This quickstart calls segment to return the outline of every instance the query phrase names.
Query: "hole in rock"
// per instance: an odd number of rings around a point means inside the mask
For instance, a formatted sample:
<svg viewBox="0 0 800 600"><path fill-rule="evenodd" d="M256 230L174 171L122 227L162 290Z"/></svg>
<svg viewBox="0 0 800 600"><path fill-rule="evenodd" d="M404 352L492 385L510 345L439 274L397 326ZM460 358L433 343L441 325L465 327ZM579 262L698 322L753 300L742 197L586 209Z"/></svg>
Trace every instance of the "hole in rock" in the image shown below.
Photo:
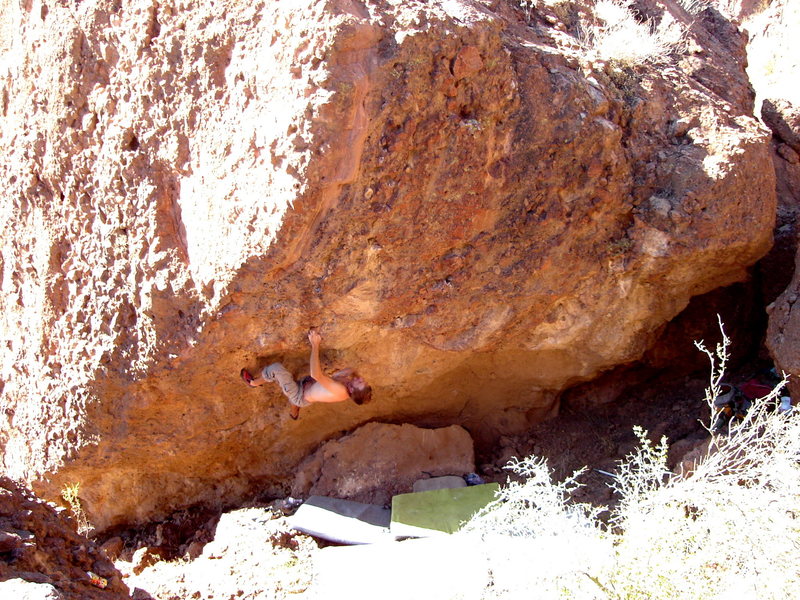
<svg viewBox="0 0 800 600"><path fill-rule="evenodd" d="M130 151L135 151L139 149L139 141L137 137L132 133L130 138L126 144L126 149Z"/></svg>

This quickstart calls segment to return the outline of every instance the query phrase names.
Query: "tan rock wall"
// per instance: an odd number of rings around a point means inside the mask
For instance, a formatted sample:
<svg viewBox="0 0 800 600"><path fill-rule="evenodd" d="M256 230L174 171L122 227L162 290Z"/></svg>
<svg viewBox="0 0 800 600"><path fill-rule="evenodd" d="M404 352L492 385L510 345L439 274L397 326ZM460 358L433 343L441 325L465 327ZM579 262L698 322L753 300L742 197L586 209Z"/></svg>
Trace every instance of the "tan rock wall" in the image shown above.
<svg viewBox="0 0 800 600"><path fill-rule="evenodd" d="M5 4L2 25L15 36L3 50L0 178L3 184L2 324L4 337L0 434L6 471L52 496L64 482L80 481L86 506L97 527L146 518L194 502L225 502L248 495L256 485L279 491L298 461L322 442L375 418L428 426L462 424L481 445L500 432L517 432L556 409L560 390L643 355L661 326L684 308L690 297L739 279L769 246L775 210L774 177L764 131L750 115L752 96L741 63L743 40L728 23L693 20L693 50L678 62L622 68L592 62L554 15L542 8L528 24L510 2L385 3L342 0L258 5L89 1L75 5ZM238 379L238 370L279 359L300 375L308 358L304 332L310 324L322 327L326 367L356 365L376 389L372 405L311 406L296 423L288 419L285 400L273 389L248 390Z"/></svg>
<svg viewBox="0 0 800 600"><path fill-rule="evenodd" d="M456 425L432 429L422 429L409 424L395 425L380 423L367 423L349 435L325 443L299 465L292 483L292 496L304 497L318 495L349 499L381 505L390 505L393 495L412 492L415 480L449 475L462 476L476 471L472 437L461 427Z"/></svg>

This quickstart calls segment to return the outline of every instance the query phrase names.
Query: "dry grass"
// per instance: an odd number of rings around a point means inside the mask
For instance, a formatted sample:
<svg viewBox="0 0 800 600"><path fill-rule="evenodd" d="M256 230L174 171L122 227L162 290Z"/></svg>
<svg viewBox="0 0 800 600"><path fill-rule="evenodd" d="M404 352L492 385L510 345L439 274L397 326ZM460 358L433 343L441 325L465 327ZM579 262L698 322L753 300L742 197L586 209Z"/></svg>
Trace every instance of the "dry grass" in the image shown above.
<svg viewBox="0 0 800 600"><path fill-rule="evenodd" d="M688 12L693 15L698 14L711 6L713 0L679 0L679 4Z"/></svg>
<svg viewBox="0 0 800 600"><path fill-rule="evenodd" d="M683 50L686 30L666 11L658 22L640 17L634 9L634 0L596 0L585 10L585 4L571 0L517 0L517 4L523 11L526 21L530 22L535 11L539 9L556 16L578 39L587 59L606 61L620 67L630 67L648 62L667 60L674 53ZM690 3L698 3L711 0L684 0Z"/></svg>
<svg viewBox="0 0 800 600"><path fill-rule="evenodd" d="M76 522L77 532L83 535L88 535L93 531L93 527L89 523L86 515L84 511L79 497L80 487L80 483L66 484L61 491L61 497L68 505Z"/></svg>

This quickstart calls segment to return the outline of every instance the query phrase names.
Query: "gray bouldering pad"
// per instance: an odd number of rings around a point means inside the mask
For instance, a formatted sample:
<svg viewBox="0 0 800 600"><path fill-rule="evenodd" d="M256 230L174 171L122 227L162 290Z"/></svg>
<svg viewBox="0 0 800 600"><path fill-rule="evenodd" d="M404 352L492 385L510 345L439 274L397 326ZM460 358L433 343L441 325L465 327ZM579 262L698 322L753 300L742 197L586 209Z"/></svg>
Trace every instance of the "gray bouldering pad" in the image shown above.
<svg viewBox="0 0 800 600"><path fill-rule="evenodd" d="M438 535L450 534L460 529L461 525L482 508L494 500L499 490L499 484L492 483L454 489L443 489L393 496L390 529L396 537L426 537Z"/></svg>
<svg viewBox="0 0 800 600"><path fill-rule="evenodd" d="M389 528L391 511L380 506L321 496L311 496L296 512L290 519L290 526L299 531L330 541L343 544L367 544L385 541L391 541L395 539Z"/></svg>
<svg viewBox="0 0 800 600"><path fill-rule="evenodd" d="M421 492L439 489L449 489L466 487L467 484L463 477L450 475L417 480L413 485L413 492Z"/></svg>

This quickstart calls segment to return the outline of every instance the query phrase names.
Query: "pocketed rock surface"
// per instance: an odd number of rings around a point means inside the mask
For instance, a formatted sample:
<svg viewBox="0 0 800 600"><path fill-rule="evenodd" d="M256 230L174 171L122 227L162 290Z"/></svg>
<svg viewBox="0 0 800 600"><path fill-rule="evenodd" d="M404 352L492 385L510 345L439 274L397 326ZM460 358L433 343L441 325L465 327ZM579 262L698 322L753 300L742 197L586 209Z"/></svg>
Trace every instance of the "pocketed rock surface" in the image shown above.
<svg viewBox="0 0 800 600"><path fill-rule="evenodd" d="M80 482L82 504L96 528L147 521L196 503L218 505L246 498L257 488L286 492L298 463L322 443L373 419L424 426L462 425L484 447L502 433L515 434L556 411L562 390L642 356L691 297L744 278L748 267L768 250L775 216L775 184L766 130L752 117L753 97L744 69L744 35L713 9L691 17L674 3L639 2L653 19L667 10L688 29L686 50L661 62L621 66L595 59L577 42L572 15L559 15L543 4L528 16L512 1L397 2L322 0L303 3L177 2L86 0L75 5L34 1L2 4L0 82L0 167L2 247L0 440L4 470L52 500L67 483ZM325 368L356 366L375 388L373 404L311 406L294 422L278 389L246 389L237 373L279 359L300 376L307 360L306 329L313 324L322 328Z"/></svg>

